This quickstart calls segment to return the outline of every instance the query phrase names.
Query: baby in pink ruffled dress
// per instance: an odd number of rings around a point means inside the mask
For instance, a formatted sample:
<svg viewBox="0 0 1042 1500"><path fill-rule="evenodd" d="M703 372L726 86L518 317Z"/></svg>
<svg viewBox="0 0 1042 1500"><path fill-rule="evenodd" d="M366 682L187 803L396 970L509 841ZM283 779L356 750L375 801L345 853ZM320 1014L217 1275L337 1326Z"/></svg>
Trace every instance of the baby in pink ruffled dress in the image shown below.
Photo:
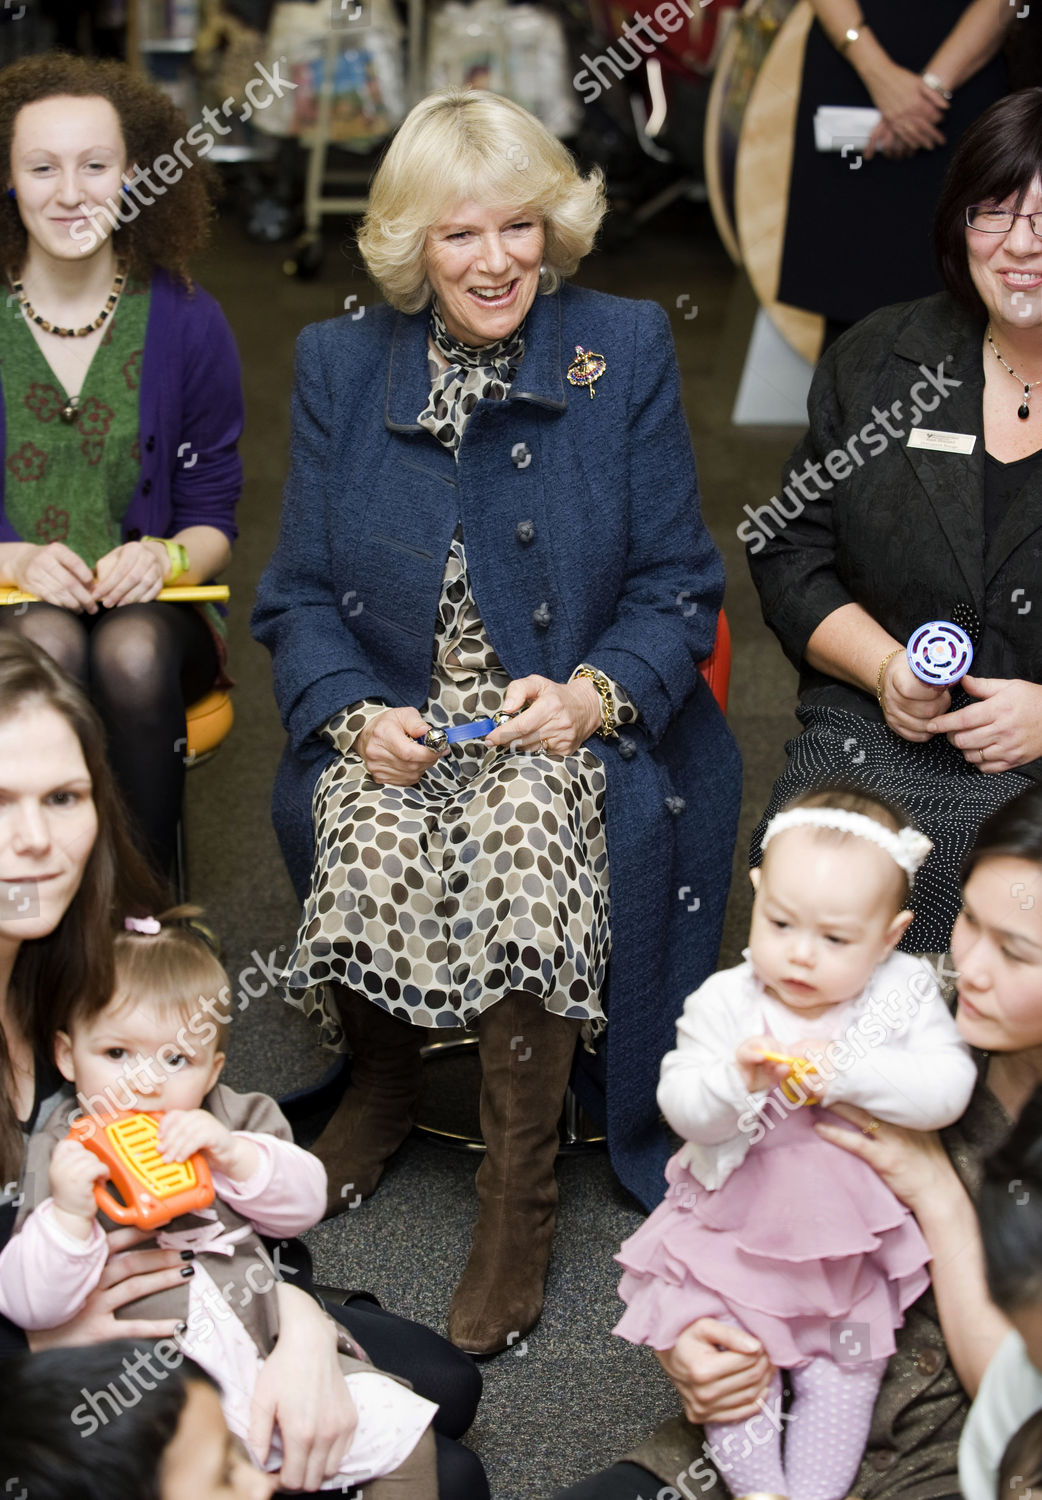
<svg viewBox="0 0 1042 1500"><path fill-rule="evenodd" d="M770 822L763 838L764 863L751 874L756 893L746 962L714 976L688 997L677 1025L677 1046L663 1061L657 1099L666 1118L685 1143L668 1163L666 1199L619 1250L625 1314L614 1331L633 1342L668 1350L687 1326L704 1316L734 1323L760 1340L776 1369L762 1412L745 1422L706 1424L710 1452L734 1495L764 1493L796 1500L842 1500L861 1462L877 1392L905 1310L928 1286L929 1251L915 1220L870 1166L816 1133L818 1121L855 1128L825 1107L843 1102L869 1111L868 1132L885 1122L930 1132L961 1117L976 1081L976 1068L928 968L921 960L894 950L914 915L905 907L915 873L932 846L887 805L857 792L806 793ZM767 1055L814 1062L814 1071L795 1070ZM783 1412L782 1370L787 1371L792 1400Z"/></svg>

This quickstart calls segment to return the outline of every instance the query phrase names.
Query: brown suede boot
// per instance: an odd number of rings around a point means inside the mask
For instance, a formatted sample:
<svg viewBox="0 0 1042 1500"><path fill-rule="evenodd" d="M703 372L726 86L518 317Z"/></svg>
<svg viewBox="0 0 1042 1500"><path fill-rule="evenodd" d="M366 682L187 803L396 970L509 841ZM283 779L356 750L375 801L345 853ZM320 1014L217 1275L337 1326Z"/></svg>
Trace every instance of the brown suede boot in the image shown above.
<svg viewBox="0 0 1042 1500"><path fill-rule="evenodd" d="M344 1212L375 1191L385 1163L411 1131L422 1086L422 1060L420 1051L428 1039L427 1029L399 1020L361 994L338 986L334 996L352 1056L351 1081L331 1119L311 1148L329 1173L326 1219Z"/></svg>
<svg viewBox="0 0 1042 1500"><path fill-rule="evenodd" d="M486 1152L476 1176L479 1205L468 1262L452 1299L447 1330L452 1343L472 1354L488 1355L507 1347L536 1323L542 1311L544 1284L554 1230L558 1191L553 1167L559 1144L558 1125L581 1021L550 1015L535 996L513 991L481 1015L478 1026L482 1077L480 1116Z"/></svg>

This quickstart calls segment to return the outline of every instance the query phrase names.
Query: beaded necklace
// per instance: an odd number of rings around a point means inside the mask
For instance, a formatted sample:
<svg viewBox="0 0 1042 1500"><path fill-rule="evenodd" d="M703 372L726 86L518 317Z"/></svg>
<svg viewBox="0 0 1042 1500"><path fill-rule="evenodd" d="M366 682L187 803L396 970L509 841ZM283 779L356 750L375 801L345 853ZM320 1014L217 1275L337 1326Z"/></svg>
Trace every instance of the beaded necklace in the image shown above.
<svg viewBox="0 0 1042 1500"><path fill-rule="evenodd" d="M25 295L22 283L18 278L10 277L11 288L28 320L40 327L43 331L63 338L74 337L85 337L100 328L114 310L126 279L126 270L118 266L111 290L100 314L90 323L77 329L55 325L37 313Z"/></svg>

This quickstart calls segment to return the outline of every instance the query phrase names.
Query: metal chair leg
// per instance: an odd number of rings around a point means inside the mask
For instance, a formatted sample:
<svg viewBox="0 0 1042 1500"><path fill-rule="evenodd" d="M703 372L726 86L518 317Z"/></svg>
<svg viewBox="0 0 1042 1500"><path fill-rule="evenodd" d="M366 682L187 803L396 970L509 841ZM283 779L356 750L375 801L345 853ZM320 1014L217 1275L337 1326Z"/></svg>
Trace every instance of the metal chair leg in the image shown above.
<svg viewBox="0 0 1042 1500"><path fill-rule="evenodd" d="M606 1135L585 1133L582 1123L582 1110L573 1091L569 1086L565 1094L561 1123L561 1154L576 1154L598 1148L606 1144ZM414 1128L425 1136L451 1148L471 1153L484 1153L485 1145L480 1137L425 1124L417 1119ZM421 1054L425 1061L435 1061L441 1058L450 1058L465 1050L476 1047L478 1042L477 1034L467 1034L460 1037L434 1041L423 1048Z"/></svg>

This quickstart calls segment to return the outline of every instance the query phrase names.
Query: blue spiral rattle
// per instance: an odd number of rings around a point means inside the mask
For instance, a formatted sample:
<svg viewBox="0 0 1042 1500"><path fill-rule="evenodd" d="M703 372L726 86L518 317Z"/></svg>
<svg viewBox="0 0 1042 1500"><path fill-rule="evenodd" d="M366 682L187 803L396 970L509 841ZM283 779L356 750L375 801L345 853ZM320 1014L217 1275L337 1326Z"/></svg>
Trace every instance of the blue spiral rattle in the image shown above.
<svg viewBox="0 0 1042 1500"><path fill-rule="evenodd" d="M915 629L907 644L906 653L910 668L920 680L937 687L948 686L959 680L969 671L973 658L973 644L968 634L959 625L943 620L929 622Z"/></svg>

